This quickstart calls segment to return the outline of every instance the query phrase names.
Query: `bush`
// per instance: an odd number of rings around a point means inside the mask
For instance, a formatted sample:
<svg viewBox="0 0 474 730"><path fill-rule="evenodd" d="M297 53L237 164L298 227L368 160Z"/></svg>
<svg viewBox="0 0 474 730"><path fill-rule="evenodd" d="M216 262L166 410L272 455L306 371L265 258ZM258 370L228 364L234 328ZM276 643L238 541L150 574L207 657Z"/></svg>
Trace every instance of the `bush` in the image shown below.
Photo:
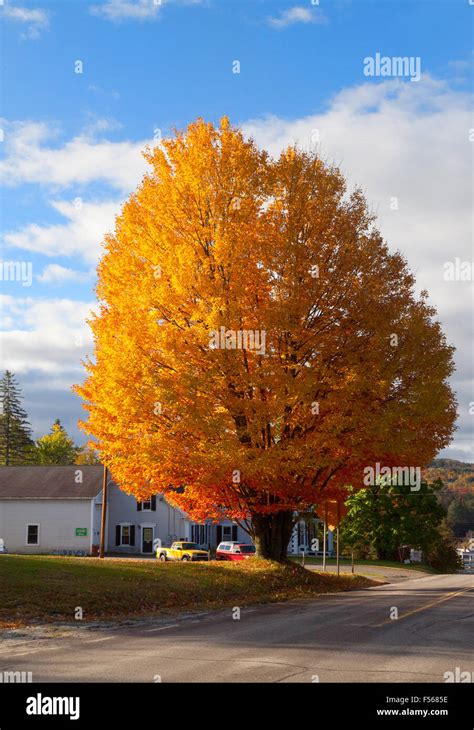
<svg viewBox="0 0 474 730"><path fill-rule="evenodd" d="M438 529L437 539L425 550L425 562L435 569L447 573L453 573L462 568L462 561L456 550L456 538L454 534L447 524L446 520L443 521Z"/></svg>

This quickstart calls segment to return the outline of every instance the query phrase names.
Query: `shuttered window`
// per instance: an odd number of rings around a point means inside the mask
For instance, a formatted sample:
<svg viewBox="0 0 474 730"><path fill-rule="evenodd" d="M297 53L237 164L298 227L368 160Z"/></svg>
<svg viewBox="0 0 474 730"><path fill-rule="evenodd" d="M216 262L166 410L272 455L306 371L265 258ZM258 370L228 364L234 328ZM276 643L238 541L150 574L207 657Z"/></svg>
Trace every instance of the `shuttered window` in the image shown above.
<svg viewBox="0 0 474 730"><path fill-rule="evenodd" d="M156 511L156 495L152 495L150 499L141 501L141 502L137 501L137 511Z"/></svg>
<svg viewBox="0 0 474 730"><path fill-rule="evenodd" d="M135 526L128 524L124 524L120 525L116 525L116 546L135 546Z"/></svg>
<svg viewBox="0 0 474 730"><path fill-rule="evenodd" d="M210 526L207 524L196 524L191 526L191 535L192 541L198 544L205 546L209 544L210 540Z"/></svg>

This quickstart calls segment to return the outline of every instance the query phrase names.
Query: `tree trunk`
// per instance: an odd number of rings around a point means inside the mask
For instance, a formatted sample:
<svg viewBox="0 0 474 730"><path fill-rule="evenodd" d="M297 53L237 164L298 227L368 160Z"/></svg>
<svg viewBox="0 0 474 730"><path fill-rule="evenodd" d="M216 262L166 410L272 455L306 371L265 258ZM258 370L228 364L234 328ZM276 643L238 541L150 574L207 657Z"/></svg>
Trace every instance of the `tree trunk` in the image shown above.
<svg viewBox="0 0 474 730"><path fill-rule="evenodd" d="M283 562L287 560L288 544L292 533L294 516L292 511L283 511L273 514L253 514L251 517L257 556L263 558Z"/></svg>
<svg viewBox="0 0 474 730"><path fill-rule="evenodd" d="M378 560L382 560L386 559L386 550L382 540L378 535L375 540L375 547L377 558Z"/></svg>

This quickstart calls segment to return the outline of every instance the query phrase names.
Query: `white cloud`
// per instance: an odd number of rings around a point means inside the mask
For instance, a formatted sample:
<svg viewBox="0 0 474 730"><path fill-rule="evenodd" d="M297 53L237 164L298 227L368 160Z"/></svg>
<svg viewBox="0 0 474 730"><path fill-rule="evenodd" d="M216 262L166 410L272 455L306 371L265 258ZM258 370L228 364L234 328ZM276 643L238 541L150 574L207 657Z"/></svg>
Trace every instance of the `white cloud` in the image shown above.
<svg viewBox="0 0 474 730"><path fill-rule="evenodd" d="M377 225L392 250L398 249L403 253L416 277L418 289L428 289L431 302L435 305L449 342L457 347L455 357L457 369L452 382L458 394L461 415L455 445L448 453L461 459L457 443L470 443L470 456L474 462L474 448L472 444L472 416L466 415L468 402L472 399L473 364L470 344L474 339L472 312L473 284L469 282L445 282L443 264L457 257L467 261L472 260L471 223L472 169L472 143L468 141L471 126L469 94L452 90L445 82L437 81L425 75L419 83L402 83L392 80L381 83L368 83L343 90L334 97L325 112L294 120L287 120L274 117L252 120L242 125L245 133L253 137L259 145L276 155L286 146L296 143L308 150L320 141L320 154L337 164L352 186L361 186L371 207L377 215Z"/></svg>
<svg viewBox="0 0 474 730"><path fill-rule="evenodd" d="M90 12L107 20L115 22L119 22L125 20L136 20L140 21L153 20L157 19L163 6L169 2L181 2L181 4L196 5L200 4L205 0L109 0L99 5L94 5L90 7Z"/></svg>
<svg viewBox="0 0 474 730"><path fill-rule="evenodd" d="M268 18L267 21L269 25L277 29L281 29L299 23L307 24L312 23L322 24L326 22L326 17L318 10L308 8L300 6L295 6L293 7L281 12L278 16Z"/></svg>
<svg viewBox="0 0 474 730"><path fill-rule="evenodd" d="M87 132L53 148L50 141L55 131L43 123L29 122L5 123L5 138L6 156L0 163L0 183L6 186L16 186L27 183L40 185L55 190L100 183L107 185L121 194L119 198L98 202L86 202L79 196L69 200L51 200L50 205L67 221L46 225L32 223L6 233L2 239L10 247L43 254L49 257L58 256L75 256L89 263L96 263L101 250L101 243L106 232L113 230L115 219L125 198L140 182L147 167L142 151L148 142L113 142L103 139L97 140L94 135L98 131L103 132L115 125L111 120L93 118Z"/></svg>
<svg viewBox="0 0 474 730"><path fill-rule="evenodd" d="M28 121L24 122L4 123L5 135L5 157L0 163L0 185L13 186L23 183L33 183L61 188L98 181L103 182L119 190L127 192L136 187L146 168L146 163L141 153L147 142L111 142L107 140L97 140L91 134L78 136L62 145L54 147L47 143L53 135L53 131L46 124ZM99 123L96 119L94 131L98 129Z"/></svg>
<svg viewBox="0 0 474 730"><path fill-rule="evenodd" d="M88 121L84 128L82 137L88 139L94 138L96 135L119 130L123 128L122 123L115 119L110 117L109 118L99 117L89 112L88 115Z"/></svg>
<svg viewBox="0 0 474 730"><path fill-rule="evenodd" d="M3 296L0 300L0 306L5 316L2 320L5 331L0 333L0 347L3 355L2 366L16 373L25 398L25 407L37 437L47 432L56 417L60 417L66 429L83 443L85 437L77 431L77 418L85 415L80 409L80 400L71 390L72 385L83 381L86 374L80 362L93 354L93 338L86 321L97 308L97 303L53 298L38 299Z"/></svg>
<svg viewBox="0 0 474 730"><path fill-rule="evenodd" d="M68 219L67 223L41 226L37 224L30 224L16 231L7 232L4 236L5 243L9 246L15 248L43 254L49 257L58 256L75 256L89 263L96 263L101 251L101 245L105 233L113 230L115 217L120 212L120 201L113 201L94 203L86 203L77 199L73 201L59 200L51 203L55 210Z"/></svg>
<svg viewBox="0 0 474 730"><path fill-rule="evenodd" d="M47 13L42 9L36 9L5 5L2 14L6 20L26 25L26 30L22 32L21 37L24 39L34 39L39 38L41 31L45 29L49 26L49 21Z"/></svg>
<svg viewBox="0 0 474 730"><path fill-rule="evenodd" d="M87 354L92 354L93 346L92 336L86 320L97 306L96 302L84 302L67 299L52 299L16 298L9 296L1 296L0 302L7 321L11 326L0 334L3 356L3 367L21 375L34 371L66 377L73 377L74 373L82 374L81 361Z"/></svg>
<svg viewBox="0 0 474 730"><path fill-rule="evenodd" d="M40 283L47 284L62 284L68 282L78 282L80 283L88 281L91 277L91 273L82 272L75 270L56 264L50 264L43 268L42 273L37 278Z"/></svg>
<svg viewBox="0 0 474 730"><path fill-rule="evenodd" d="M120 99L120 93L113 89L109 90L103 88L95 84L91 84L86 88L90 91L100 96L116 100Z"/></svg>
<svg viewBox="0 0 474 730"><path fill-rule="evenodd" d="M116 21L129 19L138 20L147 20L156 18L160 9L161 3L153 0L137 0L134 2L131 0L110 0L100 5L91 6L91 12L108 20Z"/></svg>

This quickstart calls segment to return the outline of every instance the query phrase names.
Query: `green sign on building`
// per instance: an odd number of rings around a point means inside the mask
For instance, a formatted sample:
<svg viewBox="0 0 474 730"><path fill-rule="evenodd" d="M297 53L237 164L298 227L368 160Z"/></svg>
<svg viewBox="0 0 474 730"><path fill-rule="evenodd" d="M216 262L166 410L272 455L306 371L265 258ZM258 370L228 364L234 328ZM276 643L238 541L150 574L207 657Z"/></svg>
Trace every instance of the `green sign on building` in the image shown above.
<svg viewBox="0 0 474 730"><path fill-rule="evenodd" d="M87 528L83 527L77 527L79 528L75 528L75 535L79 537L83 536L87 536Z"/></svg>

